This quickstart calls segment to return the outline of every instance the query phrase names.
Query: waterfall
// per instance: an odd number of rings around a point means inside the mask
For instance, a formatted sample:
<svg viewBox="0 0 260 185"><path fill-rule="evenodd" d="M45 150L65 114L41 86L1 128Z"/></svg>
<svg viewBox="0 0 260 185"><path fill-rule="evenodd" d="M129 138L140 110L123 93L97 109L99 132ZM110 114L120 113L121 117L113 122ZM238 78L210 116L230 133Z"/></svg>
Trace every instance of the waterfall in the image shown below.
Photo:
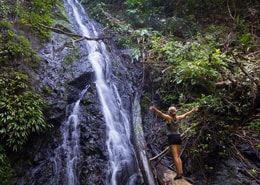
<svg viewBox="0 0 260 185"><path fill-rule="evenodd" d="M55 157L51 160L54 162L55 166L55 171L57 175L55 179L55 184L61 184L65 183L68 185L79 185L79 182L77 178L79 173L78 172L77 167L79 163L82 159L82 157L80 149L80 131L79 127L80 123L78 117L80 112L79 111L79 107L81 99L86 92L89 87L88 85L81 93L78 100L77 100L75 104L72 104L72 111L69 115L68 118L63 124L60 128L60 132L62 133L62 145L57 148L55 152ZM65 161L63 161L61 156L65 157ZM65 165L65 174L63 168ZM69 110L65 112L70 112Z"/></svg>
<svg viewBox="0 0 260 185"><path fill-rule="evenodd" d="M109 78L111 71L111 61L109 53L106 49L105 44L101 41L93 41L85 40L80 42L88 55L88 60L85 62L90 62L95 73L96 79L95 83L100 103L106 126L106 144L109 156L108 169L104 169L104 174L106 174L106 184L110 185L125 184L133 185L134 184L139 175L137 160L133 144L131 142L131 128L128 114L122 105L122 101L116 85L111 82ZM63 182L62 178L66 176L66 180L65 184L72 185L79 185L78 174L78 170L77 165L79 161L83 160L81 154L79 143L79 139L80 131L78 127L79 123L77 117L79 113L78 108L79 108L80 98L73 106L73 110L67 121L62 125L61 132L63 135L63 144L56 150L56 155L65 155L65 162L62 160L55 160L57 174L59 174L57 177L56 184ZM70 16L70 20L77 33L85 36L94 38L98 37L98 32L95 28L94 22L88 18L82 5L76 0L65 0L65 4L68 10ZM81 97L87 90L87 88L82 91ZM62 170L65 165L66 171ZM66 175L63 174L65 171Z"/></svg>

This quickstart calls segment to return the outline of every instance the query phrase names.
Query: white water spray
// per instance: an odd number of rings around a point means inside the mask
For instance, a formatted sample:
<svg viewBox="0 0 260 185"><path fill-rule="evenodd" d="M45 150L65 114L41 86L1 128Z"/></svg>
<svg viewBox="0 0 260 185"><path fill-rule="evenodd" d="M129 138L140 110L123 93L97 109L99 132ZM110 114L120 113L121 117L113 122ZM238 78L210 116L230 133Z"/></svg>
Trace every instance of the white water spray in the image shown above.
<svg viewBox="0 0 260 185"><path fill-rule="evenodd" d="M62 134L63 141L61 146L59 146L55 152L56 156L54 157L53 161L55 165L55 171L57 175L55 180L55 184L60 184L65 182L68 185L78 185L80 184L78 179L79 171L77 168L78 164L80 163L82 159L82 155L80 149L80 134L81 132L79 127L80 123L78 117L80 113L79 111L80 103L81 99L88 89L90 87L88 86L81 92L80 97L76 102L76 103L72 105L72 111L67 119L60 128L60 131ZM65 171L63 171L63 167L65 167ZM65 157L65 160L61 159Z"/></svg>
<svg viewBox="0 0 260 185"><path fill-rule="evenodd" d="M137 178L136 166L137 162L133 146L130 140L131 136L131 132L129 118L122 106L121 99L117 87L113 84L108 83L109 80L110 68L111 63L109 54L106 49L105 44L101 41L90 41L84 40L84 46L88 55L88 62L90 62L95 72L96 80L96 88L99 96L99 100L102 106L102 110L107 130L107 139L106 144L109 155L109 160L107 172L106 183L110 185L125 184L131 184L134 178ZM77 0L66 0L69 9L71 9L72 15L71 19L78 27L80 34L89 37L98 37L98 34L92 21L88 19L83 7L81 5ZM78 135L76 133L71 133L71 136L66 136L66 138L71 137L72 140L75 139L75 147L70 148L71 151L67 151L69 156L66 165L66 172L68 176L68 185L78 185L77 177L75 172L76 168L75 164L79 150L77 147ZM68 120L72 119L75 124L78 120L72 114ZM68 145L67 140L64 140L63 145ZM79 101L75 105L74 109L77 109ZM74 124L75 130L77 130L77 125ZM71 124L69 120L67 124Z"/></svg>

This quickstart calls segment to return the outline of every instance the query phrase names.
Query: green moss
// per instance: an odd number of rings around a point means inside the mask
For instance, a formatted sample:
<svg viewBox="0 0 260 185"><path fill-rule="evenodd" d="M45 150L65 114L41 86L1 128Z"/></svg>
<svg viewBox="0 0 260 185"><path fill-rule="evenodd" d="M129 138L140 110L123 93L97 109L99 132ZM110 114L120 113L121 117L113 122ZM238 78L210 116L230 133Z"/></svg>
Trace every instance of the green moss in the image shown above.
<svg viewBox="0 0 260 185"><path fill-rule="evenodd" d="M43 91L48 94L51 94L52 90L50 87L46 86L43 88Z"/></svg>
<svg viewBox="0 0 260 185"><path fill-rule="evenodd" d="M148 111L149 107L148 105L152 105L151 104L152 101L150 96L149 93L145 92L146 93L143 93L141 97L140 102L142 117L144 116L147 111ZM145 118L144 121L145 123Z"/></svg>
<svg viewBox="0 0 260 185"><path fill-rule="evenodd" d="M48 0L44 1L38 0L33 1L23 2L18 8L19 16L19 20L21 24L27 26L28 28L32 28L29 30L36 35L41 39L44 40L48 40L50 36L51 30L47 29L43 29L42 25L47 26L51 26L53 21L52 15L52 11L56 0Z"/></svg>
<svg viewBox="0 0 260 185"><path fill-rule="evenodd" d="M65 56L64 59L64 63L62 64L68 65L72 64L72 62L79 58L79 52L78 47L74 47L69 54L70 55Z"/></svg>
<svg viewBox="0 0 260 185"><path fill-rule="evenodd" d="M11 30L11 24L7 21L1 21L0 24L0 29L2 30L2 34L0 36L0 63L5 66L13 66L17 65L17 62L29 65L29 66L33 67L38 64L40 60L36 53L36 51L32 49L31 43L30 43L28 39L23 36L20 36L15 33Z"/></svg>
<svg viewBox="0 0 260 185"><path fill-rule="evenodd" d="M9 180L14 174L14 170L11 166L10 162L9 162L7 157L5 153L7 152L5 151L3 146L1 144L0 146L0 179L1 185L7 185L9 181Z"/></svg>

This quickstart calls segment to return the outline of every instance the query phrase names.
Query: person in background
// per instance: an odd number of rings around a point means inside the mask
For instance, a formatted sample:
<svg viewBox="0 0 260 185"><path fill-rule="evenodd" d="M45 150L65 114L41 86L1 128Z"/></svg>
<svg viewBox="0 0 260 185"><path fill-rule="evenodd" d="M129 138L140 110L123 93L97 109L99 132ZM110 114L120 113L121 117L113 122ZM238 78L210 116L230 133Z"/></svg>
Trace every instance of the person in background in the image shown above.
<svg viewBox="0 0 260 185"><path fill-rule="evenodd" d="M166 133L168 138L168 142L169 148L172 154L172 155L175 165L177 173L176 177L173 179L175 180L184 178L183 177L182 161L180 157L181 152L181 148L182 142L179 130L180 125L180 121L182 120L192 113L197 111L198 109L199 108L194 108L186 113L181 115L177 115L177 109L173 106L169 107L168 112L168 114L166 114L162 112L154 106L150 106L150 110L152 110L167 121L166 128Z"/></svg>

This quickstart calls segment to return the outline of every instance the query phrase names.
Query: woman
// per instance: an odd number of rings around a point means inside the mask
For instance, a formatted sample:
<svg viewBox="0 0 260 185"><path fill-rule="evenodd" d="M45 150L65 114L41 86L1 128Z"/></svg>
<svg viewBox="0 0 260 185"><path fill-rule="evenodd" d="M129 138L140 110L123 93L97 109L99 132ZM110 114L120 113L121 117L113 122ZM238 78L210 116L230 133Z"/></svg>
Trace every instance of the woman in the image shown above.
<svg viewBox="0 0 260 185"><path fill-rule="evenodd" d="M182 142L179 130L180 122L182 120L187 116L194 112L195 112L199 109L195 108L192 109L184 114L178 116L176 115L177 111L177 109L173 106L169 107L168 111L168 115L163 113L154 106L151 106L150 109L151 110L155 111L156 113L167 121L166 130L166 131L168 138L168 143L175 165L177 173L176 177L173 180L182 179L183 174L182 163L180 156L181 150L181 146Z"/></svg>

